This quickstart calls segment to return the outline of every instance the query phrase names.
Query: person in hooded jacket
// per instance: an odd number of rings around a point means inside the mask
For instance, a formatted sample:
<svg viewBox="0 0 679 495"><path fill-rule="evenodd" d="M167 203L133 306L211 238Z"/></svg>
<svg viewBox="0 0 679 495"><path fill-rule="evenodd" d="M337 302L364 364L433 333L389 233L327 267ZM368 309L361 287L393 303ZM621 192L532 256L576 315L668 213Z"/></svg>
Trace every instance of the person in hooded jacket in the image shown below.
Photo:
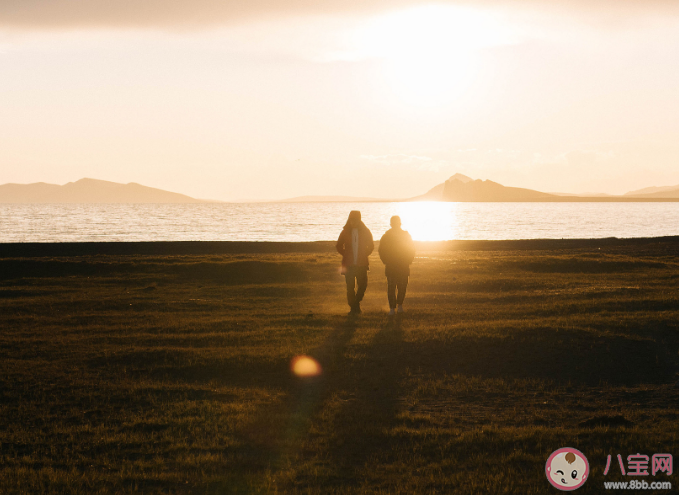
<svg viewBox="0 0 679 495"><path fill-rule="evenodd" d="M374 251L374 244L372 234L362 221L360 211L352 210L349 215L347 222L339 236L336 246L337 251L342 255L341 273L345 276L347 292L347 301L351 309L349 314L361 314L360 304L367 288L369 263L368 256Z"/></svg>
<svg viewBox="0 0 679 495"><path fill-rule="evenodd" d="M387 278L387 292L390 309L390 315L394 315L398 305L398 313L404 313L403 304L410 273L410 265L414 259L415 253L414 244L409 233L401 228L401 220L399 216L392 216L390 222L391 228L381 238L378 251L381 259L385 266L385 274Z"/></svg>

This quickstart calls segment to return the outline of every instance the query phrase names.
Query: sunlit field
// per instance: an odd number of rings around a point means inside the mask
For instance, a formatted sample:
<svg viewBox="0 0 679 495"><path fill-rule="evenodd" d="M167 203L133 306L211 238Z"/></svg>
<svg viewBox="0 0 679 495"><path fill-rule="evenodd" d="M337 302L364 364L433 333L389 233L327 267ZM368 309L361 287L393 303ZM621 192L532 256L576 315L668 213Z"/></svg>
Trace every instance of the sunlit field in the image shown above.
<svg viewBox="0 0 679 495"><path fill-rule="evenodd" d="M606 456L678 451L679 388L675 387L679 367L679 239L642 241L521 241L420 244L403 315L389 319L383 266L374 254L362 316L349 318L338 259L331 242L302 245L307 252L253 253L247 244L229 254L176 254L4 257L0 262L0 493L374 493L539 494L555 492L544 475L546 459L559 447L574 447L588 456L591 477L578 493L601 493L603 481L625 480L615 468L604 478ZM674 481L676 476L657 475L652 481Z"/></svg>

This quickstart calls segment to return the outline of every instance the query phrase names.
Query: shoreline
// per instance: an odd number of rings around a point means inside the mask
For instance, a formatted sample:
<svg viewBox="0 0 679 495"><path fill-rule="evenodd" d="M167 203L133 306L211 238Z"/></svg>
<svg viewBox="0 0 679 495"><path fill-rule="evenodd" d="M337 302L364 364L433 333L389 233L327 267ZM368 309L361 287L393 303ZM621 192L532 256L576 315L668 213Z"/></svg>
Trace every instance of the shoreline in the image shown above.
<svg viewBox="0 0 679 495"><path fill-rule="evenodd" d="M111 255L210 255L233 254L276 254L299 253L335 253L335 241L285 242L245 241L150 241L148 242L79 242L45 243L32 242L26 243L0 243L0 258ZM651 245L679 251L679 236L623 238L561 239L486 240L415 241L417 251L513 251L587 249L607 247L637 247Z"/></svg>

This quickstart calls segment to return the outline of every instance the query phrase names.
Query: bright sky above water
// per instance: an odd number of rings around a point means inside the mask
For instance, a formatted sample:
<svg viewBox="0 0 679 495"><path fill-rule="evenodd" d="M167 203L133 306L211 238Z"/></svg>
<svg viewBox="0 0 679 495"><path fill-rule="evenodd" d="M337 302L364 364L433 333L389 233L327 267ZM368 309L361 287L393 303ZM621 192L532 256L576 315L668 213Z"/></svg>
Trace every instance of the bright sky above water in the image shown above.
<svg viewBox="0 0 679 495"><path fill-rule="evenodd" d="M85 177L140 183L203 198L227 200L243 198L275 199L303 195L340 195L398 197L416 196L455 173L546 191L619 193L646 186L679 184L679 11L676 3L660 1L542 2L345 2L339 7L333 2L238 2L138 1L113 8L105 1L56 0L49 3L31 1L0 3L0 183L41 181L63 183Z"/></svg>

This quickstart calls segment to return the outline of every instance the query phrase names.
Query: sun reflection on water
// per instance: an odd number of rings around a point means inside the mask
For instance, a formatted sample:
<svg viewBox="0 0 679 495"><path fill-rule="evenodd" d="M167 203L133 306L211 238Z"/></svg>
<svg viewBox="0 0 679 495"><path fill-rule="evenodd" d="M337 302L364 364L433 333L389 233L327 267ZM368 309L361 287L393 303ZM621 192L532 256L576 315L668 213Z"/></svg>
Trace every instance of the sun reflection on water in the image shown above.
<svg viewBox="0 0 679 495"><path fill-rule="evenodd" d="M430 202L407 202L402 203L397 203L397 214L401 217L403 228L409 232L414 240L423 241L434 241L454 239L457 238L459 224L456 203Z"/></svg>

